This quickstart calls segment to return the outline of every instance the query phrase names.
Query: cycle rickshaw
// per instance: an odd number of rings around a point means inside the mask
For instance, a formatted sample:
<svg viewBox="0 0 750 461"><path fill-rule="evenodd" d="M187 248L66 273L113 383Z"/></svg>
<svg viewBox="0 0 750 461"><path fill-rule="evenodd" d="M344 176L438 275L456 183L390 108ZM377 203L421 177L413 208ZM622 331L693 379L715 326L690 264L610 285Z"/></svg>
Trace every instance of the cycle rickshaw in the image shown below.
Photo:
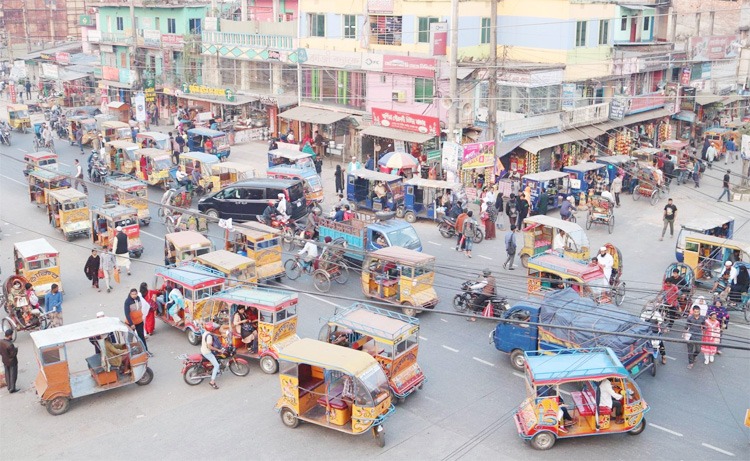
<svg viewBox="0 0 750 461"><path fill-rule="evenodd" d="M588 204L589 208L586 223L586 229L589 230L593 224L602 224L607 225L609 235L613 232L615 222L614 209L614 204L609 200L600 196L592 196Z"/></svg>
<svg viewBox="0 0 750 461"><path fill-rule="evenodd" d="M331 279L340 284L345 284L348 280L349 274L349 270L344 260L345 246L345 242L343 238L338 238L326 245L319 257L309 265L305 265L298 257L293 258L286 261L285 266L286 274L290 280L296 280L304 272L311 273L315 287L319 291L324 293L330 291Z"/></svg>
<svg viewBox="0 0 750 461"><path fill-rule="evenodd" d="M25 284L29 281L25 277L18 275L13 275L8 277L2 287L2 304L8 316L2 319L2 331L12 330L12 340L16 339L18 331L36 331L46 329L49 325L47 314L42 311L31 306L26 295Z"/></svg>
<svg viewBox="0 0 750 461"><path fill-rule="evenodd" d="M657 172L657 169L651 166L646 166L640 165L635 175L638 182L632 194L634 200L637 201L642 197L648 197L651 205L656 205L660 198L664 198L668 193L668 189L664 181L662 172Z"/></svg>

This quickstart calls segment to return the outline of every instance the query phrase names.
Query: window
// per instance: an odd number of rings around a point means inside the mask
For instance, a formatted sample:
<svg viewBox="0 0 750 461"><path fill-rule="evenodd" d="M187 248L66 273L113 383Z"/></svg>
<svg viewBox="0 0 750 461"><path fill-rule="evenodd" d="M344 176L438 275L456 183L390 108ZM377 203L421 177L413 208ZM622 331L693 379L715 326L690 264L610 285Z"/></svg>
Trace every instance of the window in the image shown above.
<svg viewBox="0 0 750 461"><path fill-rule="evenodd" d="M119 31L123 31L124 29L124 18L122 17L116 17L116 29Z"/></svg>
<svg viewBox="0 0 750 461"><path fill-rule="evenodd" d="M621 19L621 31L625 31L627 30L628 22L628 17L626 16L622 16Z"/></svg>
<svg viewBox="0 0 750 461"><path fill-rule="evenodd" d="M434 83L432 79L420 78L414 78L415 88L415 92L414 101L424 103L432 103L434 96Z"/></svg>
<svg viewBox="0 0 750 461"><path fill-rule="evenodd" d="M364 111L366 94L365 73L359 72L340 71L329 69L303 69L302 100L313 101L330 105L348 107ZM300 196L304 195L300 186Z"/></svg>
<svg viewBox="0 0 750 461"><path fill-rule="evenodd" d="M310 13L307 15L308 19L308 36L315 37L325 37L325 14L320 14Z"/></svg>
<svg viewBox="0 0 750 461"><path fill-rule="evenodd" d="M578 21L576 24L576 39L575 46L580 47L584 47L586 44L586 21Z"/></svg>
<svg viewBox="0 0 750 461"><path fill-rule="evenodd" d="M599 26L599 42L597 42L601 45L605 45L608 44L608 33L609 21L607 20L601 20Z"/></svg>
<svg viewBox="0 0 750 461"><path fill-rule="evenodd" d="M652 19L652 17L645 17L644 20L643 30L646 31L648 31L649 30L650 22Z"/></svg>
<svg viewBox="0 0 750 461"><path fill-rule="evenodd" d="M490 18L481 18L481 31L480 44L486 44L490 43L491 34L490 25Z"/></svg>
<svg viewBox="0 0 750 461"><path fill-rule="evenodd" d="M176 19L172 18L168 18L167 21L167 33L174 34L176 33Z"/></svg>
<svg viewBox="0 0 750 461"><path fill-rule="evenodd" d="M430 24L438 22L440 18L432 17L418 17L418 32L417 43L429 43L430 33Z"/></svg>
<svg viewBox="0 0 750 461"><path fill-rule="evenodd" d="M344 31L343 35L345 39L357 39L357 17L354 15L343 15Z"/></svg>
<svg viewBox="0 0 750 461"><path fill-rule="evenodd" d="M197 18L192 18L194 19L189 19L189 30L191 34L193 34L197 35L201 34L201 19Z"/></svg>
<svg viewBox="0 0 750 461"><path fill-rule="evenodd" d="M370 44L393 45L400 46L402 34L402 16L389 16L369 15L370 33ZM429 40L429 31L427 34Z"/></svg>
<svg viewBox="0 0 750 461"><path fill-rule="evenodd" d="M160 19L159 17L155 17L154 20L154 29L160 31Z"/></svg>

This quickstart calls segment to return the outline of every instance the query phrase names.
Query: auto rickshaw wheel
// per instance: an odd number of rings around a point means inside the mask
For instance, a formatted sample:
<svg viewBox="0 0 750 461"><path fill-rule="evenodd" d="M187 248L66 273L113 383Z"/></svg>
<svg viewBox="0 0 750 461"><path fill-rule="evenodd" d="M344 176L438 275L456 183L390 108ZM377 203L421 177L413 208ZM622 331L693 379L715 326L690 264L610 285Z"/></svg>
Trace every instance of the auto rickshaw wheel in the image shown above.
<svg viewBox="0 0 750 461"><path fill-rule="evenodd" d="M628 432L628 434L633 435L638 435L642 433L645 430L646 426L646 421L645 417L642 417L640 422L632 429Z"/></svg>
<svg viewBox="0 0 750 461"><path fill-rule="evenodd" d="M273 357L269 355L261 357L259 364L262 371L267 374L275 374L278 370L279 365L277 360Z"/></svg>
<svg viewBox="0 0 750 461"><path fill-rule="evenodd" d="M529 254L521 254L520 259L521 263L524 268L528 268L528 263L530 256Z"/></svg>
<svg viewBox="0 0 750 461"><path fill-rule="evenodd" d="M15 341L17 337L17 328L15 322L8 318L3 318L2 321L2 331L12 330L12 336L10 340Z"/></svg>
<svg viewBox="0 0 750 461"><path fill-rule="evenodd" d="M299 420L297 416L294 411L288 408L283 408L280 413L281 419L284 425L290 428L296 428L299 424Z"/></svg>
<svg viewBox="0 0 750 461"><path fill-rule="evenodd" d="M520 371L524 370L525 362L524 351L519 349L511 351L510 358L511 364L515 369Z"/></svg>
<svg viewBox="0 0 750 461"><path fill-rule="evenodd" d="M196 346L200 344L201 342L201 336L195 332L195 331L190 328L187 328L186 331L187 339L191 345Z"/></svg>
<svg viewBox="0 0 750 461"><path fill-rule="evenodd" d="M546 431L536 434L531 440L532 447L538 450L547 450L553 447L556 441L556 437L553 433Z"/></svg>
<svg viewBox="0 0 750 461"><path fill-rule="evenodd" d="M61 415L68 411L70 404L69 398L61 396L58 396L47 402L46 406L47 410L51 415L56 416Z"/></svg>
<svg viewBox="0 0 750 461"><path fill-rule="evenodd" d="M313 273L313 277L314 285L317 290L322 293L326 293L330 290L331 282L330 277L327 272L319 269Z"/></svg>
<svg viewBox="0 0 750 461"><path fill-rule="evenodd" d="M412 303L406 301L402 303L402 313L407 316L412 317L416 317L416 316L418 312Z"/></svg>
<svg viewBox="0 0 750 461"><path fill-rule="evenodd" d="M405 214L405 210L403 206L399 206L396 210L396 217L399 218L404 218Z"/></svg>
<svg viewBox="0 0 750 461"><path fill-rule="evenodd" d="M615 221L615 217L614 215L610 215L609 217L608 226L608 233L611 234L612 234L614 227Z"/></svg>
<svg viewBox="0 0 750 461"><path fill-rule="evenodd" d="M377 445L382 449L385 445L385 431L382 425L380 425L372 428L374 438L375 438Z"/></svg>
<svg viewBox="0 0 750 461"><path fill-rule="evenodd" d="M411 211L407 212L406 212L404 216L405 221L411 224L415 223L417 221L417 217L415 213Z"/></svg>
<svg viewBox="0 0 750 461"><path fill-rule="evenodd" d="M143 376L137 381L136 382L137 385L145 386L151 383L154 375L152 370L148 367L147 367L145 372Z"/></svg>

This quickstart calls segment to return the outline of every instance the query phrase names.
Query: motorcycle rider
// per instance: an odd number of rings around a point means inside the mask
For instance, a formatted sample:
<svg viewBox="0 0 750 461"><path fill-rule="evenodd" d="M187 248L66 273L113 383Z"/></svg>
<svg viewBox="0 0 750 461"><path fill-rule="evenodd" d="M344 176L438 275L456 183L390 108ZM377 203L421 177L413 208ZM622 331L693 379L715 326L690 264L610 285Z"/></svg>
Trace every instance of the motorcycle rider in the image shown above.
<svg viewBox="0 0 750 461"><path fill-rule="evenodd" d="M660 336L663 332L663 317L657 308L650 310L644 310L641 315L641 319L651 324L651 333ZM652 346L657 347L661 356L661 361L664 366L667 362L665 345L663 340L652 340ZM656 366L655 363L651 366Z"/></svg>
<svg viewBox="0 0 750 461"><path fill-rule="evenodd" d="M204 327L204 332L202 336L201 347L201 353L213 366L211 377L209 384L215 389L219 388L215 381L219 371L220 366L214 352L222 352L220 338L214 334L216 327L215 323L211 322L207 322Z"/></svg>
<svg viewBox="0 0 750 461"><path fill-rule="evenodd" d="M273 218L277 213L275 206L274 200L269 200L267 206L264 210L262 214L262 218L265 224L270 226L272 222Z"/></svg>
<svg viewBox="0 0 750 461"><path fill-rule="evenodd" d="M2 138L2 143L5 144L10 145L10 138L11 128L9 124L4 120L0 120L0 135Z"/></svg>
<svg viewBox="0 0 750 461"><path fill-rule="evenodd" d="M474 292L481 290L481 292L474 298L472 308L476 312L481 312L488 301L493 298L496 292L496 280L489 268L484 268L482 275L483 279L469 288ZM470 317L468 321L476 321L475 317Z"/></svg>

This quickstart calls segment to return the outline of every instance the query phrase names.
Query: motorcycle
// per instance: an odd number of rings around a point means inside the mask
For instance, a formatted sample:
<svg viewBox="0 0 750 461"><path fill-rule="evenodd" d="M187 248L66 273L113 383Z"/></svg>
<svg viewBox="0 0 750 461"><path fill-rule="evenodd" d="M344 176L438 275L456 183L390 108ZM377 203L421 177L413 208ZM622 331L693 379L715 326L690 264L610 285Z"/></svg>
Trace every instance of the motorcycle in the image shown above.
<svg viewBox="0 0 750 461"><path fill-rule="evenodd" d="M214 365L201 354L183 354L177 358L183 362L182 374L184 381L189 385L194 386L199 384L205 379L210 379ZM219 369L218 374L220 375L228 368L235 376L244 376L248 375L250 371L250 367L247 361L241 358L236 358L236 348L230 346L215 354L215 356L219 364Z"/></svg>
<svg viewBox="0 0 750 461"><path fill-rule="evenodd" d="M1 144L9 146L11 145L11 132L9 128L4 128L0 130L0 144Z"/></svg>
<svg viewBox="0 0 750 461"><path fill-rule="evenodd" d="M462 292L455 295L453 301L454 309L458 312L464 312L468 310L475 313L482 314L487 305L480 306L476 306L476 299L482 294L480 290L472 290L471 287L478 282L475 279L462 283L461 288ZM498 318L502 316L503 312L507 311L511 306L505 297L499 297L495 295L486 302L492 303L492 317Z"/></svg>
<svg viewBox="0 0 750 461"><path fill-rule="evenodd" d="M92 164L89 175L92 182L97 183L103 182L105 177L109 176L109 169L107 165L101 161L97 160L92 162Z"/></svg>
<svg viewBox="0 0 750 461"><path fill-rule="evenodd" d="M295 244L294 240L297 230L295 222L288 219L290 218L284 218L277 214L272 216L270 224L262 215L257 215L257 220L261 223L282 231L282 244L289 252L294 248Z"/></svg>
<svg viewBox="0 0 750 461"><path fill-rule="evenodd" d="M438 229L441 235L445 238L451 238L456 236L455 226L456 224L456 220L447 216L442 218L438 225ZM473 242L479 244L484 238L484 234L481 229L477 227L475 231L475 235L473 238Z"/></svg>

